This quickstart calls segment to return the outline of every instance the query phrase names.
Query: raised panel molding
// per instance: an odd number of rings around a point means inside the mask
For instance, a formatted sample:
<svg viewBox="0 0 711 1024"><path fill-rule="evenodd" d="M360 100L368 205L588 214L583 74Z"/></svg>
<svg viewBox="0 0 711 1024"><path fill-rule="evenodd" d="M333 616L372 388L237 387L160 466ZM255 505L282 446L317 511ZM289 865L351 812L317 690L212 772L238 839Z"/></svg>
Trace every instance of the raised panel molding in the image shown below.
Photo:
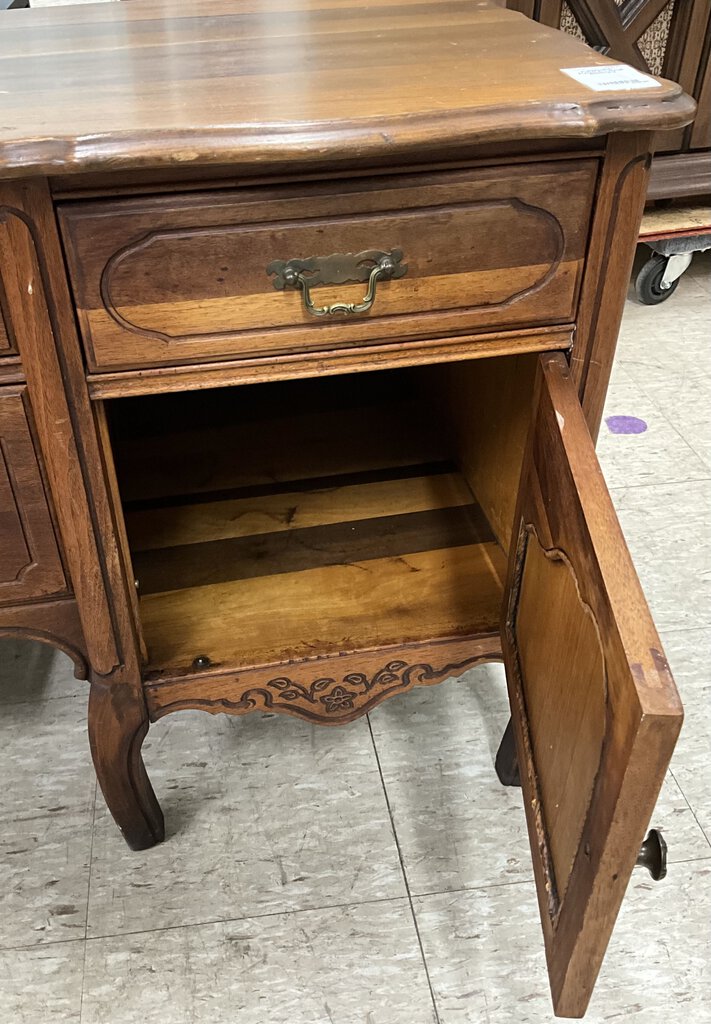
<svg viewBox="0 0 711 1024"><path fill-rule="evenodd" d="M607 725L607 675L599 627L593 611L584 598L573 565L564 550L544 547L533 524L521 527L517 545L509 614L506 623L507 638L513 655L513 687L519 717L522 722L525 757L520 769L526 772L535 797L537 838L545 873L549 915L554 926L559 916L593 797L602 759ZM552 636L541 629L540 601L545 594L546 616L559 624L559 632ZM553 686L558 696L553 703L546 697ZM580 708L585 707L585 716L580 727ZM555 751L551 741L556 736Z"/></svg>
<svg viewBox="0 0 711 1024"><path fill-rule="evenodd" d="M0 587L19 582L25 574L35 566L28 542L26 518L19 502L18 485L9 463L8 439L0 432Z"/></svg>
<svg viewBox="0 0 711 1024"><path fill-rule="evenodd" d="M25 387L0 389L0 603L17 602L66 591L66 582L60 559L41 474L29 426Z"/></svg>
<svg viewBox="0 0 711 1024"><path fill-rule="evenodd" d="M315 185L282 193L264 186L245 193L231 189L178 200L170 197L60 205L59 218L90 370L114 371L319 350L323 351L465 334L475 330L569 323L574 319L599 168L596 158L545 163L533 162L499 171L491 168L439 171L419 177L402 174L351 185L341 205L325 186ZM316 320L306 311L300 289L277 290L268 269L273 262L373 250L400 250L408 272L378 285L377 299L367 315ZM320 305L362 300L362 282L319 282L312 298Z"/></svg>
<svg viewBox="0 0 711 1024"><path fill-rule="evenodd" d="M2 283L0 279L0 357L15 353L16 351L10 328L9 319L6 312L6 306Z"/></svg>
<svg viewBox="0 0 711 1024"><path fill-rule="evenodd" d="M244 266L244 242L257 249L262 243L267 253L274 244L274 236L283 232L287 249L289 233L297 226L294 222L260 225L200 227L153 231L128 244L109 259L101 276L100 292L104 308L117 325L135 334L167 342L201 338L206 340L239 334L240 329L257 329L264 319L274 331L302 318L299 295L274 291L264 273L264 297L252 313L253 296L241 286L239 272L233 272L232 283L224 281L229 269ZM399 215L393 233L398 243L404 226L415 232L456 216L459 232L476 240L481 218L496 217L499 229L509 237L520 239L521 253L518 263L524 272L499 279L468 308L506 307L544 287L555 274L563 257L565 240L562 226L552 212L513 197L496 201L462 203ZM444 298L438 306L425 296L418 310L416 286L407 278L389 285L396 300L392 313L401 312L397 304L397 291L413 292L407 312L430 312L453 305ZM137 282L152 280L159 269L165 277L165 293L160 302L135 303ZM543 265L527 265L530 249L551 254ZM479 257L473 244L471 267L463 264L460 273L476 271ZM210 331L204 330L205 305L215 308ZM382 297L371 319L377 319L384 302ZM386 301L382 316L389 312ZM175 296L186 296L176 303Z"/></svg>

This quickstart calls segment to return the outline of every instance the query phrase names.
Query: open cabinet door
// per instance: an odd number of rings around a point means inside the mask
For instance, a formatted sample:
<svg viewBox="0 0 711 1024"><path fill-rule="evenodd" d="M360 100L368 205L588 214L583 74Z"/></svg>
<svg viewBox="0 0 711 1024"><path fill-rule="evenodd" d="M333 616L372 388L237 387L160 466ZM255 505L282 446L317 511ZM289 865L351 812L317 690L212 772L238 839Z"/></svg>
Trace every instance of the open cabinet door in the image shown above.
<svg viewBox="0 0 711 1024"><path fill-rule="evenodd" d="M597 459L565 358L556 353L540 356L533 416L520 486L507 585L502 635L511 706L555 1014L576 1018L584 1014L682 722L682 708L624 540Z"/></svg>

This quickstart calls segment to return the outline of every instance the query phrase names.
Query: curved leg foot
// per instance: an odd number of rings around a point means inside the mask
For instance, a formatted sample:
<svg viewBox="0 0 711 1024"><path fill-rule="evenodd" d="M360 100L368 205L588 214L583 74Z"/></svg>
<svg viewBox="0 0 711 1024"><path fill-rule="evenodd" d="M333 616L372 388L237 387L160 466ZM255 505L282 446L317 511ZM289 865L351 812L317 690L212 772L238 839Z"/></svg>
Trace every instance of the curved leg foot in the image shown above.
<svg viewBox="0 0 711 1024"><path fill-rule="evenodd" d="M500 744L495 761L495 770L502 785L509 786L521 786L512 720L510 718Z"/></svg>
<svg viewBox="0 0 711 1024"><path fill-rule="evenodd" d="M154 793L141 756L141 747L149 725L144 706L132 686L124 682L111 683L107 680L92 680L89 702L89 734L91 751L98 780L108 807L130 848L134 850L148 849L165 838L163 815Z"/></svg>

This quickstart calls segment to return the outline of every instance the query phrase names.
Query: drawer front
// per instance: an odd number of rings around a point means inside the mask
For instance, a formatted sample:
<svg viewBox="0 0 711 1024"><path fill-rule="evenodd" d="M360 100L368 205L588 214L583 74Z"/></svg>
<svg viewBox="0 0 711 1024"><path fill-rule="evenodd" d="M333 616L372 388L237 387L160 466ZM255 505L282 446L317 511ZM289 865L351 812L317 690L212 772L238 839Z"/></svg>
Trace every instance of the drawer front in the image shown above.
<svg viewBox="0 0 711 1024"><path fill-rule="evenodd" d="M26 406L27 396L25 387L0 388L0 605L16 603L66 591L66 583L36 452L34 447Z"/></svg>
<svg viewBox="0 0 711 1024"><path fill-rule="evenodd" d="M385 179L141 199L62 204L60 217L90 369L112 370L216 360L460 334L525 325L567 323L574 319L598 163L591 159ZM378 283L372 308L360 314L315 317L305 309L299 288L276 289L267 268L274 262L369 252L401 250L405 275ZM368 284L335 274L310 290L315 305L361 302Z"/></svg>

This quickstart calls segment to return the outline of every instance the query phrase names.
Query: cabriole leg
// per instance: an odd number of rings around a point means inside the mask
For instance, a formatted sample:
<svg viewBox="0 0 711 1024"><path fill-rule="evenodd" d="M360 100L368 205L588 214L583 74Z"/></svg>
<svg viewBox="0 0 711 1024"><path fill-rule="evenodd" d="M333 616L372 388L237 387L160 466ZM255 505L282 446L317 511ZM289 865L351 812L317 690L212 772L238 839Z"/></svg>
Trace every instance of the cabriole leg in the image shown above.
<svg viewBox="0 0 711 1024"><path fill-rule="evenodd" d="M149 725L143 703L136 699L132 686L93 678L89 700L89 734L91 750L97 777L109 809L131 850L141 850L149 848L164 839L163 816L144 766L140 750Z"/></svg>

